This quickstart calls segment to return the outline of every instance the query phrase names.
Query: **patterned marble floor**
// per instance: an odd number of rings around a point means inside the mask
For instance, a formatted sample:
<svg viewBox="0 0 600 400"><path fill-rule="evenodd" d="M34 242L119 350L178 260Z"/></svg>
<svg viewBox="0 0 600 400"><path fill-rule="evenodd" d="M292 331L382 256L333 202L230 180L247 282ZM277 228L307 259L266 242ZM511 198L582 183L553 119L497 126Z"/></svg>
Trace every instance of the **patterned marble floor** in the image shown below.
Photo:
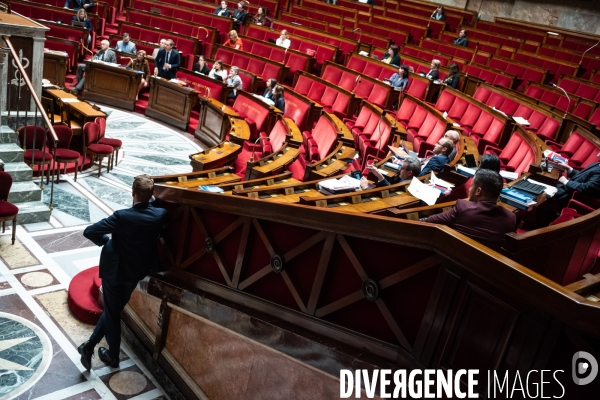
<svg viewBox="0 0 600 400"><path fill-rule="evenodd" d="M179 132L139 115L102 107L109 115L107 122L107 136L123 140L123 149L119 154L118 165L108 174L104 171L99 179L96 168L79 175L75 183L73 174L61 175L61 183L54 186L53 212L50 222L38 223L18 226L15 245L10 244L10 229L0 236L0 400L16 398L20 400L97 399L161 399L167 397L126 345L122 344L120 368L114 369L106 366L96 357L92 360L93 368L88 373L80 363L77 348L92 332L93 326L79 322L71 316L67 303L67 291L71 278L81 271L98 264L100 249L82 236L82 231L86 226L108 216L115 210L132 206L131 187L134 176L144 173L156 175L191 171L188 155L202 148L189 134ZM49 187L45 187L44 200L49 205Z"/></svg>

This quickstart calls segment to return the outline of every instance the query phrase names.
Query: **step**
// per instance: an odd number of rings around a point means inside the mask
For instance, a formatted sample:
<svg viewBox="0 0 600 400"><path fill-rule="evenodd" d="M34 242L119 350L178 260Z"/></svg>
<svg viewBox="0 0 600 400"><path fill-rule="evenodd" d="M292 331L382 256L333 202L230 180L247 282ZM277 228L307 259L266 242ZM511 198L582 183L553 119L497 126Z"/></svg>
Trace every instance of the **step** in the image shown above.
<svg viewBox="0 0 600 400"><path fill-rule="evenodd" d="M37 184L32 181L25 181L21 182L14 182L11 187L8 198L8 201L14 203L21 203L38 201L42 201L42 190Z"/></svg>
<svg viewBox="0 0 600 400"><path fill-rule="evenodd" d="M9 173L13 177L13 182L31 181L33 176L33 170L27 165L22 162L11 162L9 163L5 163L5 172Z"/></svg>
<svg viewBox="0 0 600 400"><path fill-rule="evenodd" d="M19 162L23 162L23 152L22 148L15 143L0 143L0 158L4 163Z"/></svg>
<svg viewBox="0 0 600 400"><path fill-rule="evenodd" d="M17 224L26 224L40 222L47 222L50 220L51 212L50 208L47 205L40 201L36 201L32 202L20 203L14 204L19 208L19 212L17 216Z"/></svg>
<svg viewBox="0 0 600 400"><path fill-rule="evenodd" d="M9 126L3 125L1 126L0 127L0 143L16 143L17 141L17 136L14 130L12 130Z"/></svg>

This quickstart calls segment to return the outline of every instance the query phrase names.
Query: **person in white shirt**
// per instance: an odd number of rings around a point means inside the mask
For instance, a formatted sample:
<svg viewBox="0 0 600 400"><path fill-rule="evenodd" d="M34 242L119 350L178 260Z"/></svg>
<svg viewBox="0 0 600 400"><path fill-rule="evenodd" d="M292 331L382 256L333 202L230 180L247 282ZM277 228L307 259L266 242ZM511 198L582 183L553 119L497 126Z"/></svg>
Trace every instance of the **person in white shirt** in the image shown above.
<svg viewBox="0 0 600 400"><path fill-rule="evenodd" d="M289 35L287 31L286 30L282 30L281 32L281 36L276 40L276 45L284 48L289 49L289 48L291 44L291 40L289 39Z"/></svg>
<svg viewBox="0 0 600 400"><path fill-rule="evenodd" d="M239 68L235 66L232 66L229 75L226 82L228 87L232 87L233 89L232 93L228 94L228 98L235 98L237 95L237 90L242 88L243 83L241 79L238 74L239 72Z"/></svg>
<svg viewBox="0 0 600 400"><path fill-rule="evenodd" d="M216 79L217 79L224 82L227 78L227 71L223 69L222 62L221 60L216 60L213 65L213 67L209 73L209 78Z"/></svg>

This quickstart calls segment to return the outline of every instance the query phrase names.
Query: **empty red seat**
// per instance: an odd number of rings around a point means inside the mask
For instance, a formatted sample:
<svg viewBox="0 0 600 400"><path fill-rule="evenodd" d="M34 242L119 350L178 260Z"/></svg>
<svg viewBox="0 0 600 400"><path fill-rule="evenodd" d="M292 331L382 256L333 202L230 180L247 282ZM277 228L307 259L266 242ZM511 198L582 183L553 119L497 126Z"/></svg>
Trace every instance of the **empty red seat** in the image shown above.
<svg viewBox="0 0 600 400"><path fill-rule="evenodd" d="M325 115L322 115L311 132L305 131L303 133L303 143L304 147L303 152L306 158L312 162L321 160L322 159L329 154L336 142L337 134L335 127Z"/></svg>

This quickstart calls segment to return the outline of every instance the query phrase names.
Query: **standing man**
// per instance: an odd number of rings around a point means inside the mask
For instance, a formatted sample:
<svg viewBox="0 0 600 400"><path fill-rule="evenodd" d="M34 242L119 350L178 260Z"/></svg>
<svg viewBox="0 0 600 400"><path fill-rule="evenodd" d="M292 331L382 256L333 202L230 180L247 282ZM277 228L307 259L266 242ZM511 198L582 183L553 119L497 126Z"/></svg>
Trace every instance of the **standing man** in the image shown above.
<svg viewBox="0 0 600 400"><path fill-rule="evenodd" d="M160 50L157 55L155 59L155 67L154 74L166 79L170 80L176 78L177 71L180 65L180 56L178 51L174 49L174 41L171 39L167 39L166 42L165 48Z"/></svg>
<svg viewBox="0 0 600 400"><path fill-rule="evenodd" d="M95 61L101 61L111 63L116 63L117 61L115 52L109 48L109 44L108 40L102 40L100 48L94 56L92 60ZM77 95L79 91L83 90L84 86L85 79L84 74L86 66L85 64L79 64L76 75L76 80L77 82L75 86L71 91L72 94Z"/></svg>
<svg viewBox="0 0 600 400"><path fill-rule="evenodd" d="M102 280L104 309L99 321L89 339L78 347L78 351L81 355L81 363L87 370L91 370L91 359L96 345L105 337L110 348L99 347L98 353L100 360L114 368L118 368L121 336L120 314L127 303L139 280L143 278L152 270L158 268L158 254L156 242L167 216L166 210L154 206L151 202L154 185L153 181L147 174L135 177L132 189L133 207L117 211L112 215L86 228L83 235L99 246L103 246L100 258L100 276ZM110 239L108 234L113 234Z"/></svg>
<svg viewBox="0 0 600 400"><path fill-rule="evenodd" d="M159 46L159 47L154 49L152 54L151 57L155 59L158 53L158 52L166 47L166 39L162 38L164 39L160 39Z"/></svg>
<svg viewBox="0 0 600 400"><path fill-rule="evenodd" d="M138 52L134 43L130 41L130 35L127 33L123 33L123 40L117 42L116 49L117 51L127 53L134 54L134 55Z"/></svg>
<svg viewBox="0 0 600 400"><path fill-rule="evenodd" d="M64 8L71 8L77 12L79 9L83 9L87 11L85 12L90 12L90 11L93 6L94 5L93 0L66 0L64 6Z"/></svg>

